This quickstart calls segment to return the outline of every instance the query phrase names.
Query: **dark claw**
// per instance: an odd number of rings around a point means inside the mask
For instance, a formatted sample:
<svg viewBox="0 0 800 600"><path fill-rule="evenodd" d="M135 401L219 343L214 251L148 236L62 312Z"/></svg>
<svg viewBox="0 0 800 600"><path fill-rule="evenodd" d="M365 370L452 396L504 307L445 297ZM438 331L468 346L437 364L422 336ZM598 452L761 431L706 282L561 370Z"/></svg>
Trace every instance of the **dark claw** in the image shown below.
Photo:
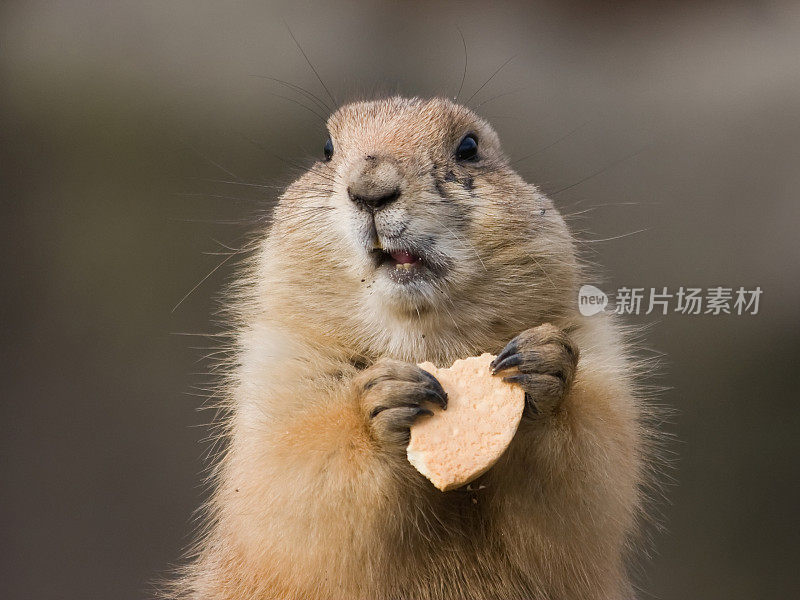
<svg viewBox="0 0 800 600"><path fill-rule="evenodd" d="M438 391L434 390L425 390L424 395L424 399L431 401L439 405L442 409L446 409L448 402L446 394L442 395Z"/></svg>
<svg viewBox="0 0 800 600"><path fill-rule="evenodd" d="M497 372L505 370L510 368L519 366L523 361L522 355L518 353L507 357L492 366L492 374L497 374Z"/></svg>
<svg viewBox="0 0 800 600"><path fill-rule="evenodd" d="M513 354L517 353L518 347L517 343L516 338L511 340L497 356L490 364L490 368L494 370L496 369L496 366L506 358Z"/></svg>
<svg viewBox="0 0 800 600"><path fill-rule="evenodd" d="M383 411L387 409L389 407L381 406L376 406L370 413L370 419L373 419L379 414Z"/></svg>
<svg viewBox="0 0 800 600"><path fill-rule="evenodd" d="M530 375L518 374L513 375L509 376L503 378L503 382L519 384L524 386L526 382L530 379Z"/></svg>
<svg viewBox="0 0 800 600"><path fill-rule="evenodd" d="M413 409L413 417L415 418L421 415L433 415L432 411L426 408L418 406L414 404L402 404L398 407L393 407L396 408L403 407ZM373 419L382 412L389 409L391 407L383 406L378 406L372 410L370 414L370 418Z"/></svg>
<svg viewBox="0 0 800 600"><path fill-rule="evenodd" d="M446 409L447 401L447 395L444 389L441 384L432 374L428 372L423 369L420 369L424 375L429 381L432 386L437 394L442 398L443 402L442 407Z"/></svg>
<svg viewBox="0 0 800 600"><path fill-rule="evenodd" d="M434 413L430 410L425 408L419 407L416 411L415 415L416 417L423 416L430 416Z"/></svg>
<svg viewBox="0 0 800 600"><path fill-rule="evenodd" d="M383 377L377 377L368 381L364 386L364 390L369 390L379 383L386 380L386 377L381 376Z"/></svg>

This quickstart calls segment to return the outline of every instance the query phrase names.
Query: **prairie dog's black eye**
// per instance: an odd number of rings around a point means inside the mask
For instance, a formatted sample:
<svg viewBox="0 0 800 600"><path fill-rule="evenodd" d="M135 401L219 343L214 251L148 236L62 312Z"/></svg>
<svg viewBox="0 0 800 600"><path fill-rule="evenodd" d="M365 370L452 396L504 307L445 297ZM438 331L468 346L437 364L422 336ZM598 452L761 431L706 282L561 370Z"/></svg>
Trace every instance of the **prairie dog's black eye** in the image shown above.
<svg viewBox="0 0 800 600"><path fill-rule="evenodd" d="M475 160L477 156L478 146L476 137L472 134L467 134L461 141L456 151L455 155L458 160L467 161Z"/></svg>
<svg viewBox="0 0 800 600"><path fill-rule="evenodd" d="M334 151L333 143L331 138L329 137L325 143L323 148L325 159L326 161L330 161L333 155Z"/></svg>

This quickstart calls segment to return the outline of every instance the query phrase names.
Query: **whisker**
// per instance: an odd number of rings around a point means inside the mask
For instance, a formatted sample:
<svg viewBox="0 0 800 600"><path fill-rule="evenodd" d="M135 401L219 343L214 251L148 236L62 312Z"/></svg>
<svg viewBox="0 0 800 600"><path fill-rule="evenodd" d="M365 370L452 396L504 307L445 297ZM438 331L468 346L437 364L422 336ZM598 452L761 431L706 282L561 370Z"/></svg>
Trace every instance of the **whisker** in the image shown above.
<svg viewBox="0 0 800 600"><path fill-rule="evenodd" d="M519 121L523 120L521 119L523 118L518 115L493 115L489 116L486 116L487 120L491 121L499 119L511 119Z"/></svg>
<svg viewBox="0 0 800 600"><path fill-rule="evenodd" d="M230 251L235 252L242 252L247 250L247 246L240 248L234 248L216 239L212 238L213 243L214 242L220 246Z"/></svg>
<svg viewBox="0 0 800 600"><path fill-rule="evenodd" d="M204 333L182 332L170 332L170 335L187 336L213 337L230 337L230 333Z"/></svg>
<svg viewBox="0 0 800 600"><path fill-rule="evenodd" d="M650 147L647 145L630 154L610 163L585 177L572 184L566 186L549 194L551 198L565 191L573 188L623 163L640 154Z"/></svg>
<svg viewBox="0 0 800 600"><path fill-rule="evenodd" d="M575 240L579 243L591 243L612 241L620 239L641 233L649 231L650 227L642 229L612 237L598 239L586 240L580 240L582 239Z"/></svg>
<svg viewBox="0 0 800 600"><path fill-rule="evenodd" d="M607 203L595 205L587 208L580 211L569 213L562 213L563 218L569 218L582 215L600 208L616 206L638 206L644 204L640 202L619 202L617 203Z"/></svg>
<svg viewBox="0 0 800 600"><path fill-rule="evenodd" d="M324 124L328 123L327 122L326 118L321 115L317 112L308 106L295 99L279 94L272 92L266 92L271 95L294 103L299 106L303 108L314 115Z"/></svg>
<svg viewBox="0 0 800 600"><path fill-rule="evenodd" d="M284 19L284 24L293 40L305 59L307 63L326 92L334 105L338 104L331 92L325 84L304 50L300 44L286 21Z"/></svg>
<svg viewBox="0 0 800 600"><path fill-rule="evenodd" d="M176 217L169 219L173 222L193 223L202 224L227 225L236 226L249 224L251 220L245 219L236 219L222 220L208 219L186 218L181 218Z"/></svg>
<svg viewBox="0 0 800 600"><path fill-rule="evenodd" d="M534 255L529 253L526 253L528 257L532 260L549 281L554 290L558 288L548 273Z"/></svg>
<svg viewBox="0 0 800 600"><path fill-rule="evenodd" d="M213 198L246 202L260 202L261 199L237 197L218 194L213 194L202 192L176 192L175 195L183 197L195 198Z"/></svg>
<svg viewBox="0 0 800 600"><path fill-rule="evenodd" d="M587 120L577 127L573 129L566 134L547 145L530 154L511 162L512 166L531 158L567 139L576 133L591 122Z"/></svg>
<svg viewBox="0 0 800 600"><path fill-rule="evenodd" d="M279 186L242 181L235 181L204 178L195 178L198 180L213 183L219 183L233 185L238 185L246 187L254 187L268 189L279 189ZM205 196L218 197L230 199L242 199L233 197L208 194L197 192L193 193L183 192L178 195L191 196Z"/></svg>
<svg viewBox="0 0 800 600"><path fill-rule="evenodd" d="M457 25L457 29L462 41L464 53L464 67L460 84L458 91L453 100L458 103L458 99L463 89L467 72L468 60L467 45L463 33Z"/></svg>
<svg viewBox="0 0 800 600"><path fill-rule="evenodd" d="M241 178L230 170L226 168L217 162L213 160L205 154L201 152L195 147L187 141L185 139L183 142L187 147L201 158L213 166L220 170L224 172L228 175L238 180L241 180Z"/></svg>
<svg viewBox="0 0 800 600"><path fill-rule="evenodd" d="M313 102L320 108L328 112L332 111L331 107L316 95L302 87L283 80L267 76L252 74L249 76L264 79L281 84L300 93Z"/></svg>
<svg viewBox="0 0 800 600"><path fill-rule="evenodd" d="M641 202L621 202L617 203L606 203L595 206L605 206L628 205L654 206L662 205L662 202L647 202L649 203ZM584 198L574 201L572 205L577 206L591 200L587 198Z"/></svg>
<svg viewBox="0 0 800 600"><path fill-rule="evenodd" d="M236 252L229 255L218 264L193 287L184 295L172 309L170 313L174 313L181 304L212 275L224 265L232 258L241 252Z"/></svg>
<svg viewBox="0 0 800 600"><path fill-rule="evenodd" d="M464 102L465 105L469 103L491 80L508 64L517 56L513 55L496 69L492 75Z"/></svg>
<svg viewBox="0 0 800 600"><path fill-rule="evenodd" d="M527 89L523 87L524 88L519 88L500 94L494 96L489 98L490 99L485 100L474 107L476 110L486 103L496 100L500 98L514 94Z"/></svg>
<svg viewBox="0 0 800 600"><path fill-rule="evenodd" d="M336 180L328 174L320 172L311 167L307 167L289 160L269 150L242 132L236 132L243 138L266 154L294 168L303 173L309 172L315 174L321 178L326 180L332 183L336 183Z"/></svg>

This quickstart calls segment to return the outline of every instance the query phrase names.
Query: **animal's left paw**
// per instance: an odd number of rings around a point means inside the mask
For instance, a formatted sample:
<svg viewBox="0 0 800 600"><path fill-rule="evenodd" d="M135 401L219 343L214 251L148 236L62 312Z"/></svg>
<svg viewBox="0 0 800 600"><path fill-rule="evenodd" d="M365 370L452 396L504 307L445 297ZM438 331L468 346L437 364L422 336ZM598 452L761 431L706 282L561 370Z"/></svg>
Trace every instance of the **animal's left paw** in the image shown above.
<svg viewBox="0 0 800 600"><path fill-rule="evenodd" d="M565 331L545 322L545 324L524 331L508 343L491 364L493 374L503 374L506 381L520 385L526 391L526 409L528 413L537 415L550 414L558 408L573 382L579 358L579 350Z"/></svg>

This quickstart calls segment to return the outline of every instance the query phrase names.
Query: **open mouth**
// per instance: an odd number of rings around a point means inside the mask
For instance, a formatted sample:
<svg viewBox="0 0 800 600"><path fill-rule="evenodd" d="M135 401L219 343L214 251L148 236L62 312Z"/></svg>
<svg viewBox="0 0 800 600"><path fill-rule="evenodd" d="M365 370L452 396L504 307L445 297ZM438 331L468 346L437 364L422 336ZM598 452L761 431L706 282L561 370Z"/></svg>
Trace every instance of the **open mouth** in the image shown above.
<svg viewBox="0 0 800 600"><path fill-rule="evenodd" d="M404 249L391 250L380 248L376 248L372 250L372 256L377 268L385 268L387 273L391 279L399 283L408 283L418 278L426 268L426 264L422 257L410 250Z"/></svg>
<svg viewBox="0 0 800 600"><path fill-rule="evenodd" d="M380 258L382 262L388 263L398 269L403 269L408 270L421 263L422 259L418 256L407 250L396 250L392 251L380 250L379 252L383 255Z"/></svg>

